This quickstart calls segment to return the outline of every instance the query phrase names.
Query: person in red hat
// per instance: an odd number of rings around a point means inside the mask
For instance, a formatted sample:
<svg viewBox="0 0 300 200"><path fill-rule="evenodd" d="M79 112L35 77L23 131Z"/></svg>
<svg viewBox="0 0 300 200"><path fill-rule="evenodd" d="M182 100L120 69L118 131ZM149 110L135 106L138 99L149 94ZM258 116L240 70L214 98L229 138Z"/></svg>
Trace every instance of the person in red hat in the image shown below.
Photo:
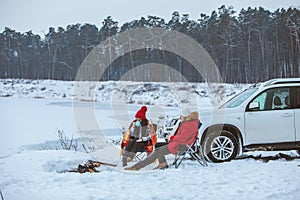
<svg viewBox="0 0 300 200"><path fill-rule="evenodd" d="M132 160L136 153L136 152L141 151L146 151L149 155L153 150L153 146L155 145L156 141L156 135L154 127L151 123L147 118L146 116L147 108L146 106L142 106L135 114L135 118L132 122L129 127L129 131L133 126L133 132L131 132L130 138L127 142L123 140L121 146L122 150L124 147L122 160L123 162L123 166L126 166L128 162ZM151 131L146 131L149 129Z"/></svg>

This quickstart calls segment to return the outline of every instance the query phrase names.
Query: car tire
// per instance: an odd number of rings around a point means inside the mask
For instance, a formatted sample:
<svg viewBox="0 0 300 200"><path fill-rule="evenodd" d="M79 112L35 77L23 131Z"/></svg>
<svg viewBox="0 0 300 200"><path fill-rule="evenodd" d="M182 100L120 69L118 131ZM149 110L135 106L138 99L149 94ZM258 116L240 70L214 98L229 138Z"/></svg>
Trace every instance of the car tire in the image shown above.
<svg viewBox="0 0 300 200"><path fill-rule="evenodd" d="M238 141L236 137L230 132L225 130L218 130L207 134L207 135L204 141L204 151L203 151L206 158L212 162L216 163L229 161L233 159L237 156L238 152Z"/></svg>

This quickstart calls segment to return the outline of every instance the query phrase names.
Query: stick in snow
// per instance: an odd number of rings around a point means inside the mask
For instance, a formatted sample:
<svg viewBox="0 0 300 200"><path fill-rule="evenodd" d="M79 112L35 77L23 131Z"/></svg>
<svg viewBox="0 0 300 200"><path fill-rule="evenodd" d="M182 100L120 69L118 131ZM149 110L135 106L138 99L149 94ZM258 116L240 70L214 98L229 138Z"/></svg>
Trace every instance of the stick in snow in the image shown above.
<svg viewBox="0 0 300 200"><path fill-rule="evenodd" d="M1 200L4 200L4 198L1 190L0 189Z"/></svg>
<svg viewBox="0 0 300 200"><path fill-rule="evenodd" d="M115 167L118 165L102 162L98 161L88 160L89 161L84 164L85 165L80 165L80 163L76 169L66 170L62 171L62 173L71 172L82 173L91 172L89 173L101 172L95 168L102 166L100 165L105 165Z"/></svg>

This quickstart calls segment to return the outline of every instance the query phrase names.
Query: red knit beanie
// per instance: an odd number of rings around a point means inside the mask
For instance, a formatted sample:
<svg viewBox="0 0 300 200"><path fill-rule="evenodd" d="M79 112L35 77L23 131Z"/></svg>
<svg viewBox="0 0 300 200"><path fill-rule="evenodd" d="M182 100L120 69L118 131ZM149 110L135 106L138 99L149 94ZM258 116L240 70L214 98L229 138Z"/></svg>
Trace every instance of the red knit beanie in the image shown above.
<svg viewBox="0 0 300 200"><path fill-rule="evenodd" d="M142 106L137 112L135 116L135 118L138 118L143 120L147 118L146 117L147 107L146 106Z"/></svg>

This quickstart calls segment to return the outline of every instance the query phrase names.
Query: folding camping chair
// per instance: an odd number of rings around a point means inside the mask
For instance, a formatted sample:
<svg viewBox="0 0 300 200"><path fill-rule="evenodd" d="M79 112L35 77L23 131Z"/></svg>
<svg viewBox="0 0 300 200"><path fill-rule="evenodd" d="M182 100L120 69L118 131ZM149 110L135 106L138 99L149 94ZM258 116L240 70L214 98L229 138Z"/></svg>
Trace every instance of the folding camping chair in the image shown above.
<svg viewBox="0 0 300 200"><path fill-rule="evenodd" d="M150 144L148 145L147 145L143 148L139 149L136 153L133 158L134 159L132 160L137 162L142 160L152 152L153 152L154 148L154 145Z"/></svg>
<svg viewBox="0 0 300 200"><path fill-rule="evenodd" d="M207 166L207 163L203 155L203 153L201 145L198 137L196 137L194 141L191 145L183 145L179 147L179 150L175 156L175 158L173 164L177 168L179 167L183 160L186 160L188 156L192 157L194 159L202 166Z"/></svg>

